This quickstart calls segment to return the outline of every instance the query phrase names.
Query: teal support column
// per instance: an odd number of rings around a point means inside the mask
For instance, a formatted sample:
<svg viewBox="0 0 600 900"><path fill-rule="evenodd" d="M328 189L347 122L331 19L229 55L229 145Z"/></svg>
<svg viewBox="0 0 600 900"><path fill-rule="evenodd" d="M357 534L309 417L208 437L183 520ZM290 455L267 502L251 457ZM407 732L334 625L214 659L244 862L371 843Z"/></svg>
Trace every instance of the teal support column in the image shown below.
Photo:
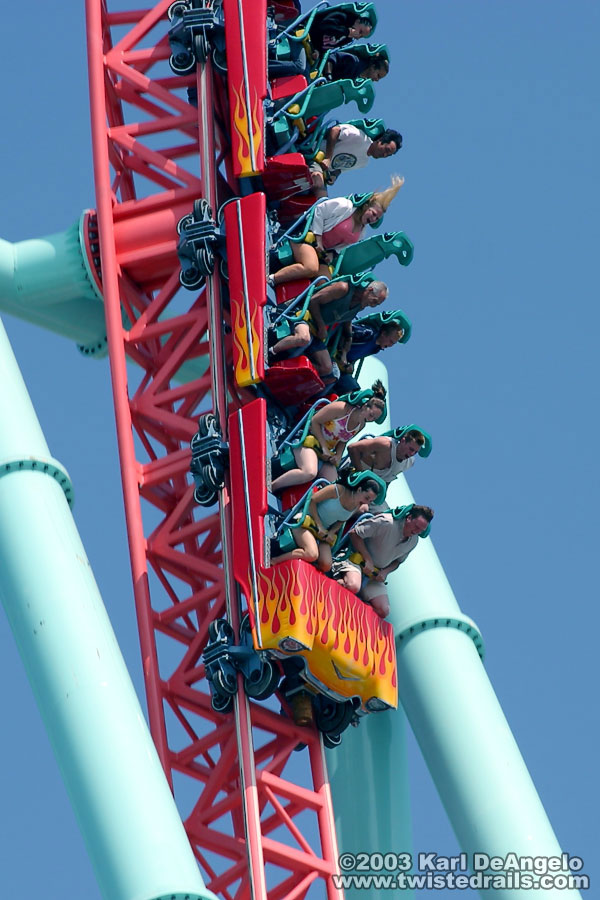
<svg viewBox="0 0 600 900"><path fill-rule="evenodd" d="M98 358L106 356L108 352L103 298L90 267L85 246L84 232L88 215L84 212L76 223L65 231L46 237L11 243L0 238L0 311L14 316L74 341L83 355ZM185 361L173 376L174 380L183 383L202 377L208 368L208 355Z"/></svg>
<svg viewBox="0 0 600 900"><path fill-rule="evenodd" d="M412 853L412 845L410 803L406 746L406 720L403 709L370 715L362 720L359 727L345 730L341 746L326 753L330 780L340 856L344 853ZM346 900L359 900L368 896L369 900L385 900L395 893L388 890L379 890L371 886L368 891L349 888L345 890ZM402 890L402 897L410 900L414 897L412 890Z"/></svg>
<svg viewBox="0 0 600 900"><path fill-rule="evenodd" d="M338 748L326 751L335 815L339 853L378 852L412 853L412 838L409 781L406 742L406 716L401 706L395 711L368 715L362 719L357 729L349 728L344 732L342 743ZM363 387L369 387L377 377L387 386L388 381L386 368L376 360L369 360L363 367L365 374L361 381ZM387 900L390 896L390 890L379 890L372 886L368 892L369 900ZM347 888L345 892L347 900L363 900L366 890ZM388 418L383 426L369 425L368 431L385 430L391 427ZM412 900L413 892L407 889L402 891L402 897Z"/></svg>
<svg viewBox="0 0 600 900"><path fill-rule="evenodd" d="M204 886L190 846L82 546L69 507L71 488L66 470L51 457L4 330L0 322L0 594L69 793L104 897L108 900L157 900L164 897L191 900L214 897Z"/></svg>
<svg viewBox="0 0 600 900"><path fill-rule="evenodd" d="M85 354L100 356L106 355L106 332L103 301L87 262L87 256L83 246L86 215L84 212L78 221L65 231L46 237L11 243L0 238L0 310L74 340Z"/></svg>
<svg viewBox="0 0 600 900"><path fill-rule="evenodd" d="M421 541L405 563L389 578L391 614L396 636L399 696L459 842L471 863L476 852L494 857L559 858L562 852L481 661L482 640L474 622L462 614L429 537ZM531 889L480 887L479 894L488 900L524 900L531 897ZM391 506L415 502L404 478L398 478L387 497ZM580 898L579 891L569 888L542 888L535 891L541 897L568 900ZM346 774L350 791L354 789L363 760L354 759ZM363 379L369 384L380 375L383 365L372 359ZM373 744L376 765L386 766L391 751ZM416 502L435 503L430 497L418 497Z"/></svg>

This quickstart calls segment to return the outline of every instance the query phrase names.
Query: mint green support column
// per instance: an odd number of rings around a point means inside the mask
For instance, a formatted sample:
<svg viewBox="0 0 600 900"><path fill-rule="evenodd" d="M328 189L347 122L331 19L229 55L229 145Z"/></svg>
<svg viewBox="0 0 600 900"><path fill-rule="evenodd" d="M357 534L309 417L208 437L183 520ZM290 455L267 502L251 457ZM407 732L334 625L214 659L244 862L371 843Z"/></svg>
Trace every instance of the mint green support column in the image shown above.
<svg viewBox="0 0 600 900"><path fill-rule="evenodd" d="M85 354L100 356L106 355L106 332L103 301L88 266L86 253L83 246L84 213L76 223L65 231L46 237L11 243L0 239L0 310L74 340Z"/></svg>
<svg viewBox="0 0 600 900"><path fill-rule="evenodd" d="M85 211L76 223L65 231L47 237L25 240L14 244L0 238L0 312L4 312L75 341L81 353L90 357L101 358L107 355L107 345L103 298L98 289L88 263L83 231L86 224ZM184 383L202 377L208 368L208 355L185 361L173 376L174 380Z"/></svg>
<svg viewBox="0 0 600 900"><path fill-rule="evenodd" d="M412 853L411 815L406 742L406 717L400 705L398 710L364 716L357 729L349 728L343 734L342 744L336 749L326 751L328 769L330 776L339 853L378 852ZM363 368L362 387L369 387L377 377L387 385L387 370L377 360L367 360ZM388 900L391 891L372 887L368 891L369 900ZM364 900L366 890L346 888L346 900ZM381 427L369 424L368 432L391 428L388 418ZM414 896L412 890L403 890L402 896L410 900Z"/></svg>
<svg viewBox="0 0 600 900"><path fill-rule="evenodd" d="M0 321L0 594L85 839L103 896L109 900L141 900L214 898L205 888L96 585L69 508L71 489L67 473L50 455L5 332Z"/></svg>
<svg viewBox="0 0 600 900"><path fill-rule="evenodd" d="M471 865L475 853L496 857L561 857L561 850L529 774L480 659L482 641L475 624L461 612L429 537L425 538L389 580L391 611L396 637L400 700L412 727L459 842ZM531 897L531 890L481 886L480 896L489 900L524 900ZM348 791L355 791L365 759L347 758L343 772L337 769L336 779L345 779ZM404 477L398 478L388 496L390 507L414 501ZM541 888L534 892L540 897L570 900L581 897L577 889ZM374 741L369 749L384 780L391 752ZM385 368L375 360L370 360L362 383L369 385ZM417 501L436 505L433 498L419 497ZM374 809L364 818L369 826ZM400 797L400 810L404 815L404 798ZM397 755L403 760L403 741ZM340 835L340 848L345 849L344 838ZM385 840L378 850L387 847Z"/></svg>
<svg viewBox="0 0 600 900"><path fill-rule="evenodd" d="M340 855L344 853L377 852L412 853L412 843L406 747L406 720L403 711L399 709L388 713L374 714L365 717L358 728L349 728L344 732L341 746L327 752L327 763L330 779ZM385 900L395 893L388 890L381 890L371 887L369 891L347 888L345 892L346 900L359 900L368 896L369 900ZM403 890L402 898L413 898L413 891Z"/></svg>

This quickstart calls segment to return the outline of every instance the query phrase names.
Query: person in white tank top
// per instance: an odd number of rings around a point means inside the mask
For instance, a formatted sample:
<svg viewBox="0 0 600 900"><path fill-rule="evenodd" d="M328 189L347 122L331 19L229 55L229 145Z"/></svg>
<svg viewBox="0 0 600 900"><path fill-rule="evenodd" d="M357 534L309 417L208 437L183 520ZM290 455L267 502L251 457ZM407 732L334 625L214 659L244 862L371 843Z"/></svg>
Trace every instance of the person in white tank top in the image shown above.
<svg viewBox="0 0 600 900"><path fill-rule="evenodd" d="M400 474L414 465L416 454L425 455L424 450L430 451L430 443L422 432L416 428L410 428L398 439L391 436L382 436L362 439L348 446L347 451L353 468L359 471L369 470L380 477L388 485ZM389 505L385 502L381 504L371 504L368 510L375 513L389 510Z"/></svg>

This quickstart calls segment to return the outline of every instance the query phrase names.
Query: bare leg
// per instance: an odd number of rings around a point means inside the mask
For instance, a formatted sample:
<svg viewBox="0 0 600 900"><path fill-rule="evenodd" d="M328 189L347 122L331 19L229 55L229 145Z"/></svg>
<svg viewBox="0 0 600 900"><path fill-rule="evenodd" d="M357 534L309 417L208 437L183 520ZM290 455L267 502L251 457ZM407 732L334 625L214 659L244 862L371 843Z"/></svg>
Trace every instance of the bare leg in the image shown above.
<svg viewBox="0 0 600 900"><path fill-rule="evenodd" d="M309 244L292 242L291 246L295 263L289 265L282 268L273 275L273 284L276 286L283 283L299 279L314 279L319 273L319 261L314 247Z"/></svg>
<svg viewBox="0 0 600 900"><path fill-rule="evenodd" d="M390 609L389 602L387 594L382 594L370 599L370 602L374 610L380 618L385 619L389 615Z"/></svg>
<svg viewBox="0 0 600 900"><path fill-rule="evenodd" d="M275 493L285 488L304 483L314 481L317 476L318 466L318 457L313 449L305 447L301 447L294 450L294 456L299 468L289 470L283 473L272 482L271 490Z"/></svg>
<svg viewBox="0 0 600 900"><path fill-rule="evenodd" d="M308 530L298 527L292 531L297 547L293 550L283 554L271 558L271 564L275 564L294 559L300 559L311 563L316 561L319 556L319 551L316 539Z"/></svg>
<svg viewBox="0 0 600 900"><path fill-rule="evenodd" d="M331 483L335 482L337 478L337 468L333 464L329 463L323 463L318 470L318 478L324 478Z"/></svg>
<svg viewBox="0 0 600 900"><path fill-rule="evenodd" d="M324 375L331 373L332 367L332 360L328 350L325 349L311 352L310 356L319 374Z"/></svg>
<svg viewBox="0 0 600 900"><path fill-rule="evenodd" d="M324 198L328 196L327 190L322 172L313 171L311 175L312 193L316 199Z"/></svg>
<svg viewBox="0 0 600 900"><path fill-rule="evenodd" d="M277 355L300 348L306 347L310 344L311 338L309 326L305 321L295 326L293 333L277 342L272 348L272 354Z"/></svg>
<svg viewBox="0 0 600 900"><path fill-rule="evenodd" d="M331 569L332 561L331 547L326 542L319 542L318 547L318 559L317 566L321 572L327 572Z"/></svg>
<svg viewBox="0 0 600 900"><path fill-rule="evenodd" d="M335 580L352 593L356 594L360 589L362 581L362 574L354 568L345 572L341 578L339 577Z"/></svg>

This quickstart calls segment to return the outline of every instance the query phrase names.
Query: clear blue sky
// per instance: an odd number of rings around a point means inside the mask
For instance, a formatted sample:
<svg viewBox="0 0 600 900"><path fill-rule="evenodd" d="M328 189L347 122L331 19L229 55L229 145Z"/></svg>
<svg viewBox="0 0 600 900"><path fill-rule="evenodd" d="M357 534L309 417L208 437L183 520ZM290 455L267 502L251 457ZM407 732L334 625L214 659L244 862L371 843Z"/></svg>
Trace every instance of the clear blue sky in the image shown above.
<svg viewBox="0 0 600 900"><path fill-rule="evenodd" d="M406 183L385 224L404 229L415 242L415 260L405 272L390 261L377 272L394 288L389 307L401 305L413 320L413 338L407 346L388 352L394 423L418 421L435 436L433 457L417 464L409 480L417 499L437 509L432 537L463 610L477 621L486 642L488 671L563 849L584 858L587 872L597 881L598 752L597 651L598 442L597 335L599 331L597 259L600 5L585 0L452 0L424 0L411 4L381 0L379 39L388 39L392 61L391 75L378 85L374 111L403 133L406 145L395 159L372 164L363 177L337 182L341 192L383 185L393 170L405 175ZM1 236L13 241L63 230L95 203L90 154L83 3L66 0L59 8L37 3L27 25L8 28L0 62L3 90L3 214ZM136 687L142 686L121 501L107 363L85 360L66 341L5 317L5 322L53 454L67 466L76 488L76 519ZM0 624L4 735L0 753L0 860L4 895L17 898L99 897L91 869L6 622ZM411 751L415 850L453 854L458 847L415 747Z"/></svg>

